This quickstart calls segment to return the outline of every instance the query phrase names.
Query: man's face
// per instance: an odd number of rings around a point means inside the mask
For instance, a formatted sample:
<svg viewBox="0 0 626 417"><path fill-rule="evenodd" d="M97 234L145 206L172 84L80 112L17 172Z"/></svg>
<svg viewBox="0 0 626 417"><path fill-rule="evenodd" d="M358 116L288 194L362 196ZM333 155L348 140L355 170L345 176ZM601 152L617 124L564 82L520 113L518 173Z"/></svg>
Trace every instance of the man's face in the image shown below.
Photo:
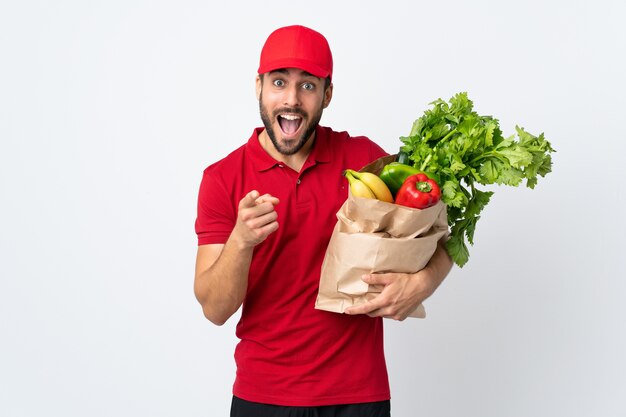
<svg viewBox="0 0 626 417"><path fill-rule="evenodd" d="M314 132L321 118L323 109L327 107L332 96L332 85L324 89L326 81L299 69L290 68L270 72L261 77L257 77L257 96L259 100L260 112L267 134L278 152L284 155L292 155L297 153L304 145Z"/></svg>

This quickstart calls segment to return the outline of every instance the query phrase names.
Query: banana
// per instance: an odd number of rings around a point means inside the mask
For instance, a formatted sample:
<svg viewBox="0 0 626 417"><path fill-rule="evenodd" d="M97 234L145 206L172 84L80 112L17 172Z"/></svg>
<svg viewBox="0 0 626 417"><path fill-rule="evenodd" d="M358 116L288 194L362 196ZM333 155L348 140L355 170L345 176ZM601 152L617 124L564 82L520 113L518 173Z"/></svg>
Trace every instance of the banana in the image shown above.
<svg viewBox="0 0 626 417"><path fill-rule="evenodd" d="M393 203L393 197L388 187L385 183L380 177L375 174L368 172L358 172L351 170L347 170L355 179L360 181L366 185L373 194L376 199L387 202Z"/></svg>
<svg viewBox="0 0 626 417"><path fill-rule="evenodd" d="M355 178L352 174L355 171L349 170L345 170L344 174L348 180L351 192L355 197L360 197L372 199L376 198L373 192L369 189L365 183Z"/></svg>

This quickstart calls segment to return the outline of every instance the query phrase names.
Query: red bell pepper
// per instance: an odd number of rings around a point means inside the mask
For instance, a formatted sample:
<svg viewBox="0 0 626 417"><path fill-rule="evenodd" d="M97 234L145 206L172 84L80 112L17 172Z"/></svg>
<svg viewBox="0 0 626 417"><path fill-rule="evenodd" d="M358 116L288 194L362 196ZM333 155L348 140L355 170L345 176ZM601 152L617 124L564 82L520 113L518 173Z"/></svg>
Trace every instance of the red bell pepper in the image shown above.
<svg viewBox="0 0 626 417"><path fill-rule="evenodd" d="M434 205L441 199L441 191L439 185L433 180L423 173L408 176L396 194L395 203L404 206L420 209L424 209Z"/></svg>

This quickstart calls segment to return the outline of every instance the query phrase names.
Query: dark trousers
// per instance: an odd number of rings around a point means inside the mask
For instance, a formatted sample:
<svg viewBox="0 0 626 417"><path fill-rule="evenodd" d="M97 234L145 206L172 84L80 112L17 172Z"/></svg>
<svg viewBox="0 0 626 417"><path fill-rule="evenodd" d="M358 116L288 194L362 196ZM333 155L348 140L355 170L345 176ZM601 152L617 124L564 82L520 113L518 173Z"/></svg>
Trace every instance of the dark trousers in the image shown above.
<svg viewBox="0 0 626 417"><path fill-rule="evenodd" d="M385 401L365 403L310 407L302 407L280 406L250 402L233 396L230 417L390 417L390 400Z"/></svg>

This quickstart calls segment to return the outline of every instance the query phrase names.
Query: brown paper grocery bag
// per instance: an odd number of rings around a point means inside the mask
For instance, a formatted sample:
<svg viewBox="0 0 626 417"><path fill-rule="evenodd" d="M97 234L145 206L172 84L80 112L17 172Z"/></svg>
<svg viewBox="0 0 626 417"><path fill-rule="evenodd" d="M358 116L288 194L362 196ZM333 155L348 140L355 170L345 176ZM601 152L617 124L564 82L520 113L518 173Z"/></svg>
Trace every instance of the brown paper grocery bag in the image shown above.
<svg viewBox="0 0 626 417"><path fill-rule="evenodd" d="M439 240L448 233L446 205L441 202L427 209L419 210L377 200L355 197L349 192L349 196L337 214L338 220L332 234L322 266L318 296L316 300L315 308L333 312L342 313L348 307L364 303L372 299L383 289L379 286L374 286L363 282L361 278L363 274L383 272L415 273L426 265L435 251ZM395 155L379 159L361 170L378 174L385 164L394 160ZM425 317L425 308L421 305L409 316L421 318Z"/></svg>

